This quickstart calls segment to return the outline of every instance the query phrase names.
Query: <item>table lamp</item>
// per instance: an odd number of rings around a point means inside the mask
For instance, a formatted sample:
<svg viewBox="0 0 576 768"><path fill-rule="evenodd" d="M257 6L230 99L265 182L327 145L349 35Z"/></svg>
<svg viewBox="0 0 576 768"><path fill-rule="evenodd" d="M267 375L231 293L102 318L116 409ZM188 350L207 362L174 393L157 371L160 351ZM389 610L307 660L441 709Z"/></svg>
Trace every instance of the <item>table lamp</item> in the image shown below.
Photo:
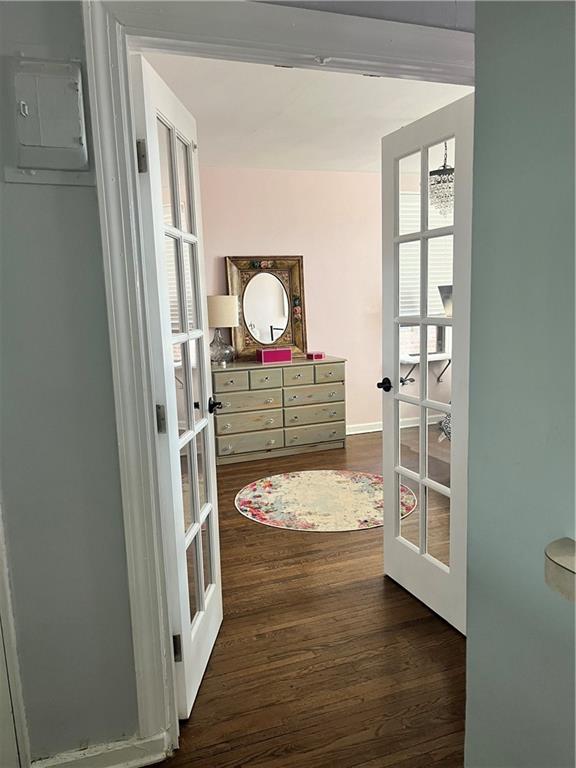
<svg viewBox="0 0 576 768"><path fill-rule="evenodd" d="M238 312L238 297L234 295L216 295L207 297L208 307L208 316L209 326L215 329L214 337L210 345L210 349L211 361L221 367L226 367L226 365L234 360L234 350L232 346L226 343L222 335L221 329L237 327L239 325Z"/></svg>

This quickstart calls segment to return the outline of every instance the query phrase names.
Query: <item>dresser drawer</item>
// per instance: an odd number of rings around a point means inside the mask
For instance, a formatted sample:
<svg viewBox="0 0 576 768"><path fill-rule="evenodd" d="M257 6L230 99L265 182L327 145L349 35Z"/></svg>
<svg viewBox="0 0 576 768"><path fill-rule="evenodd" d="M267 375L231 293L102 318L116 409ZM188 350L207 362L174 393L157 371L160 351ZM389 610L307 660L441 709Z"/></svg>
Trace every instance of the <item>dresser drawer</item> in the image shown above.
<svg viewBox="0 0 576 768"><path fill-rule="evenodd" d="M276 369L259 369L250 371L250 389L267 389L273 387L282 387L282 371L281 367Z"/></svg>
<svg viewBox="0 0 576 768"><path fill-rule="evenodd" d="M225 414L217 415L215 421L216 435L222 435L231 434L241 432L249 432L274 429L277 429L283 425L283 411L279 409L277 410L264 410L251 413Z"/></svg>
<svg viewBox="0 0 576 768"><path fill-rule="evenodd" d="M333 384L320 384L309 386L295 387L291 387L284 389L284 406L290 406L310 405L317 403L328 403L344 400L344 383L336 382Z"/></svg>
<svg viewBox="0 0 576 768"><path fill-rule="evenodd" d="M285 443L286 447L339 440L344 440L345 436L345 422L336 422L332 424L315 425L289 428L285 429Z"/></svg>
<svg viewBox="0 0 576 768"><path fill-rule="evenodd" d="M240 392L220 395L223 407L220 413L229 412L231 413L238 412L279 408L282 406L282 389L274 389L270 390L260 390Z"/></svg>
<svg viewBox="0 0 576 768"><path fill-rule="evenodd" d="M218 456L224 456L260 451L273 450L284 446L284 437L283 430L271 430L262 432L224 436L216 438Z"/></svg>
<svg viewBox="0 0 576 768"><path fill-rule="evenodd" d="M344 402L336 402L332 404L316 405L289 408L285 412L284 421L284 425L288 427L337 421L343 421L345 418L345 406Z"/></svg>
<svg viewBox="0 0 576 768"><path fill-rule="evenodd" d="M284 386L296 385L313 384L314 382L314 373L312 364L307 366L296 366L283 369L283 382Z"/></svg>
<svg viewBox="0 0 576 768"><path fill-rule="evenodd" d="M315 365L315 379L316 383L324 383L330 381L344 381L345 375L345 363L334 363L332 364L325 364Z"/></svg>
<svg viewBox="0 0 576 768"><path fill-rule="evenodd" d="M247 371L238 371L234 372L230 371L213 372L214 391L220 393L231 391L249 390L249 379Z"/></svg>

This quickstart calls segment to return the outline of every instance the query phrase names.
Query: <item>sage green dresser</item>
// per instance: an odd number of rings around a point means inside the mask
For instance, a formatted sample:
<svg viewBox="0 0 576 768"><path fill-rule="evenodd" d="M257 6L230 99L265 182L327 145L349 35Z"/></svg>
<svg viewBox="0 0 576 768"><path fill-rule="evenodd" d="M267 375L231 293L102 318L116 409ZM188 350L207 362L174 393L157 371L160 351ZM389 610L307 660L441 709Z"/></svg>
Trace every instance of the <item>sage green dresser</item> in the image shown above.
<svg viewBox="0 0 576 768"><path fill-rule="evenodd" d="M327 356L324 360L294 359L292 363L263 364L252 361L231 363L224 369L216 366L212 370L214 398L222 403L222 408L216 411L215 420L217 463L223 464L305 452L344 447L346 434L345 399L345 359Z"/></svg>

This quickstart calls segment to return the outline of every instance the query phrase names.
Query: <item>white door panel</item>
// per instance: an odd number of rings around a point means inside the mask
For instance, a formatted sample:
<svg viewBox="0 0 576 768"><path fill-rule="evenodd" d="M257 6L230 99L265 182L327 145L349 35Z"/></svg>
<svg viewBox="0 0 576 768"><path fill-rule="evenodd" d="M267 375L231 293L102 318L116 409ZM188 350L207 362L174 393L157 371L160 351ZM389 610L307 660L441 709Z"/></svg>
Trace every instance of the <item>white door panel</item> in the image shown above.
<svg viewBox="0 0 576 768"><path fill-rule="evenodd" d="M468 96L390 135L382 140L383 208L383 376L390 380L383 392L384 470L385 506L384 523L384 572L461 631L465 633L466 600L466 531L469 339L473 133L473 96ZM430 172L446 166L454 168L454 192L430 198Z"/></svg>
<svg viewBox="0 0 576 768"><path fill-rule="evenodd" d="M139 176L141 224L145 246L146 318L149 331L150 360L154 387L152 407L157 407L158 436L156 446L170 616L174 642L178 716L188 718L222 620L214 425L208 406L212 395L204 273L196 128L194 119L147 62L138 54L131 60L135 132L146 142L147 167Z"/></svg>

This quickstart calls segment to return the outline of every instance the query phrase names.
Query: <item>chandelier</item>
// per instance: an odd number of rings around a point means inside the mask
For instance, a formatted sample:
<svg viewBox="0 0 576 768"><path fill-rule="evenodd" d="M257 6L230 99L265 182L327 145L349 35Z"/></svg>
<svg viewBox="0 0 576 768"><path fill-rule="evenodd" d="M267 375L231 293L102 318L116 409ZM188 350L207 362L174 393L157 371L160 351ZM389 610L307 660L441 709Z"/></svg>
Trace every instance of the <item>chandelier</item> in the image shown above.
<svg viewBox="0 0 576 768"><path fill-rule="evenodd" d="M436 170L430 171L429 176L429 197L430 205L438 211L441 215L446 216L453 209L454 203L454 167L449 166L447 161L448 149L447 142L444 142L444 161L442 166Z"/></svg>

